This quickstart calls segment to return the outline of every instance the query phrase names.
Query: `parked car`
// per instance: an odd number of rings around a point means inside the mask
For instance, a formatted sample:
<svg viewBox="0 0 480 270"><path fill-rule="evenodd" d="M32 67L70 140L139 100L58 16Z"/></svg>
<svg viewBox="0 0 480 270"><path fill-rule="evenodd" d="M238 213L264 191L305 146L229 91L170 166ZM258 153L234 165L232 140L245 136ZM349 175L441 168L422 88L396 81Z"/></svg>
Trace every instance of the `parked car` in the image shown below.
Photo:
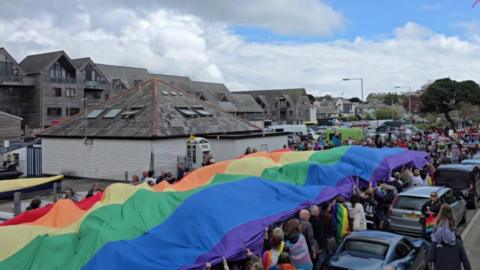
<svg viewBox="0 0 480 270"><path fill-rule="evenodd" d="M441 203L447 203L452 207L457 225L466 221L466 202L461 196L457 196L451 188L436 186L423 186L419 187L415 187L399 194L392 203L389 214L390 228L393 232L409 235L417 236L421 236L422 226L419 221L422 216L421 209L430 199L430 195L432 192L436 192Z"/></svg>
<svg viewBox="0 0 480 270"><path fill-rule="evenodd" d="M445 186L449 187L462 196L467 201L467 207L474 209L477 208L480 197L478 193L480 190L480 160L465 160L460 164L446 164L438 167L435 174L436 184L441 186Z"/></svg>
<svg viewBox="0 0 480 270"><path fill-rule="evenodd" d="M377 231L363 231L361 232L354 232L346 237L339 246L331 258L326 263L326 269L334 269L377 270L382 270L389 265L395 269L410 269L415 270L426 269L428 243L422 239L414 239L393 233Z"/></svg>
<svg viewBox="0 0 480 270"><path fill-rule="evenodd" d="M466 159L461 162L461 164L466 164L479 165L480 167L480 157L479 155L478 159ZM477 153L476 155L478 155Z"/></svg>

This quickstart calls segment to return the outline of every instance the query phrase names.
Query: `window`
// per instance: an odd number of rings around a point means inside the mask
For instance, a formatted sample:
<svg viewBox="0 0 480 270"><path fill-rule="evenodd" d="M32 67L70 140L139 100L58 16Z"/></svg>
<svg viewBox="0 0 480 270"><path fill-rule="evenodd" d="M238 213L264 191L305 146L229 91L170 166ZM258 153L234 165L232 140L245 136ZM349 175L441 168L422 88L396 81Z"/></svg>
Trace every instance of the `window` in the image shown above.
<svg viewBox="0 0 480 270"><path fill-rule="evenodd" d="M50 77L53 78L64 78L66 73L65 71L59 62L55 62L52 67L50 71Z"/></svg>
<svg viewBox="0 0 480 270"><path fill-rule="evenodd" d="M78 108L67 108L66 111L66 115L69 116L75 115L79 113L80 111L80 109Z"/></svg>
<svg viewBox="0 0 480 270"><path fill-rule="evenodd" d="M98 117L104 110L105 109L96 109L92 111L87 115L87 119L94 119Z"/></svg>
<svg viewBox="0 0 480 270"><path fill-rule="evenodd" d="M196 113L201 116L206 116L204 117L212 116L213 114L207 111L202 107L197 107L193 108Z"/></svg>
<svg viewBox="0 0 480 270"><path fill-rule="evenodd" d="M9 60L6 55L1 54L0 57L0 77L6 78L4 77L10 77L9 79L13 79L11 77L16 76L18 76L18 68L10 61Z"/></svg>
<svg viewBox="0 0 480 270"><path fill-rule="evenodd" d="M398 209L409 210L417 211L421 211L423 205L429 201L429 198L418 197L400 196L399 195L399 199L396 204L394 208Z"/></svg>
<svg viewBox="0 0 480 270"><path fill-rule="evenodd" d="M403 240L397 244L397 245L395 249L395 258L396 260L404 258L408 255L409 255L413 248L410 244Z"/></svg>
<svg viewBox="0 0 480 270"><path fill-rule="evenodd" d="M101 99L101 91L93 91L92 96L94 99Z"/></svg>
<svg viewBox="0 0 480 270"><path fill-rule="evenodd" d="M105 94L105 100L108 100L109 98L109 94Z"/></svg>
<svg viewBox="0 0 480 270"><path fill-rule="evenodd" d="M447 192L443 197L444 202L450 205L452 204L456 201L452 191L451 190Z"/></svg>
<svg viewBox="0 0 480 270"><path fill-rule="evenodd" d="M112 88L117 89L125 89L125 87L121 80L119 79L113 79L112 82Z"/></svg>
<svg viewBox="0 0 480 270"><path fill-rule="evenodd" d="M138 87L139 86L143 83L143 80L134 80L134 87Z"/></svg>
<svg viewBox="0 0 480 270"><path fill-rule="evenodd" d="M47 116L61 116L62 114L62 108L58 107L50 107L48 108L47 109Z"/></svg>
<svg viewBox="0 0 480 270"><path fill-rule="evenodd" d="M290 110L289 112L290 116L293 116L293 111Z"/></svg>
<svg viewBox="0 0 480 270"><path fill-rule="evenodd" d="M189 108L187 107L176 107L177 111L178 111L183 115L189 117L196 117L197 115L197 113Z"/></svg>
<svg viewBox="0 0 480 270"><path fill-rule="evenodd" d="M103 116L103 118L114 118L123 110L121 109L111 109L110 111Z"/></svg>
<svg viewBox="0 0 480 270"><path fill-rule="evenodd" d="M88 81L98 81L98 77L96 72L92 65L89 63L88 63L85 68L85 80Z"/></svg>
<svg viewBox="0 0 480 270"><path fill-rule="evenodd" d="M366 241L354 240L347 240L344 245L342 251L352 252L356 252L370 255L376 257L384 258L388 249L388 245L382 243Z"/></svg>
<svg viewBox="0 0 480 270"><path fill-rule="evenodd" d="M75 93L76 89L74 88L66 88L65 92L65 96L70 97L75 97L76 95L76 91Z"/></svg>
<svg viewBox="0 0 480 270"><path fill-rule="evenodd" d="M61 97L62 95L62 88L60 88L54 87L56 88L52 88L54 98L55 97Z"/></svg>

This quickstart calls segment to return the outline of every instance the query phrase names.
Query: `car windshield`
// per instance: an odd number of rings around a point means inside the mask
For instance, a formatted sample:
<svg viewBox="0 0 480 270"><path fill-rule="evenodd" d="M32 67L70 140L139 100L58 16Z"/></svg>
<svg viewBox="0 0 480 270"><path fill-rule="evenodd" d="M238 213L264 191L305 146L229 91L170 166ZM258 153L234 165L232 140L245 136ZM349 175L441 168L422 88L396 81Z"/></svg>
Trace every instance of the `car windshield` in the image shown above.
<svg viewBox="0 0 480 270"><path fill-rule="evenodd" d="M415 197L404 196L400 196L395 206L396 209L408 210L421 211L423 205L429 201L429 198Z"/></svg>
<svg viewBox="0 0 480 270"><path fill-rule="evenodd" d="M365 254L381 258L384 258L388 249L388 245L382 243L370 241L358 240L350 240L350 239L345 242L342 252L356 252Z"/></svg>
<svg viewBox="0 0 480 270"><path fill-rule="evenodd" d="M441 185L450 187L454 189L467 189L470 183L470 173L468 172L457 171L451 170L438 170L436 176L436 181L437 185Z"/></svg>

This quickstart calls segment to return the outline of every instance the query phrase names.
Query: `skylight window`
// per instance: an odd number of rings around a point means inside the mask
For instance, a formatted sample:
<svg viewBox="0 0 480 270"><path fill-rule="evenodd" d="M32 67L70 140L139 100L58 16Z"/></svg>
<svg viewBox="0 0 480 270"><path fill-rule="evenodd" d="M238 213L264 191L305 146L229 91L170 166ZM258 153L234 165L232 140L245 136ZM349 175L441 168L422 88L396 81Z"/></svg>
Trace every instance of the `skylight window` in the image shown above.
<svg viewBox="0 0 480 270"><path fill-rule="evenodd" d="M92 111L87 115L87 119L94 119L98 117L104 110L105 109L96 109Z"/></svg>
<svg viewBox="0 0 480 270"><path fill-rule="evenodd" d="M173 96L177 96L177 93L172 91L171 94Z"/></svg>
<svg viewBox="0 0 480 270"><path fill-rule="evenodd" d="M183 115L189 117L196 117L199 115L196 112L187 107L176 107L177 110Z"/></svg>
<svg viewBox="0 0 480 270"><path fill-rule="evenodd" d="M133 118L135 114L136 115L139 111L140 110L132 110L128 111L125 111L121 113L122 117L122 118L126 119L129 118Z"/></svg>
<svg viewBox="0 0 480 270"><path fill-rule="evenodd" d="M168 92L164 91L162 91L162 94L165 95L169 95Z"/></svg>
<svg viewBox="0 0 480 270"><path fill-rule="evenodd" d="M111 109L110 111L103 116L103 118L114 118L123 110L121 109Z"/></svg>
<svg viewBox="0 0 480 270"><path fill-rule="evenodd" d="M146 107L144 106L146 105L139 104L141 105L132 105L130 108L130 110L140 110Z"/></svg>
<svg viewBox="0 0 480 270"><path fill-rule="evenodd" d="M197 113L201 116L208 117L213 115L213 114L207 111L202 107L196 107L192 108L194 109L196 113Z"/></svg>

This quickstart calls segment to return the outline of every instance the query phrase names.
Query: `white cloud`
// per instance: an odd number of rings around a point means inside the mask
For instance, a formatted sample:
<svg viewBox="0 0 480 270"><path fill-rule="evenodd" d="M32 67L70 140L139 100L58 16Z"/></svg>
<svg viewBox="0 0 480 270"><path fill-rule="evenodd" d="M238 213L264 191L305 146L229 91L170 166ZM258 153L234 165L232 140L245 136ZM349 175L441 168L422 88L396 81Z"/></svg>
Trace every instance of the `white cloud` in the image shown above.
<svg viewBox="0 0 480 270"><path fill-rule="evenodd" d="M211 19L202 18L213 11L198 10L195 6L188 8L203 16L195 16L182 11L186 2L180 0L175 8L170 0L161 3L170 3L169 9L159 8L152 4L151 9L140 8L130 9L115 2L106 1L92 9L88 0L82 4L64 7L65 11L75 11L75 15L67 16L40 10L34 14L26 13L22 16L0 16L0 46L5 46L19 61L28 54L56 50L65 50L72 58L90 56L96 62L144 67L153 72L191 76L193 79L224 82L233 90L272 88L303 87L317 95L328 93L338 95L343 92L345 96L359 96L359 82L341 82L343 77L364 77L366 92L393 90L394 85L409 85L416 89L428 80L449 76L455 79L480 79L480 38L467 39L435 33L417 24L409 22L390 33L384 33L382 38L371 39L359 37L351 41L343 40L303 44L261 43L248 42L230 31L230 24L216 15ZM5 5L11 15L20 12L23 2L18 5ZM261 16L247 14L248 7L244 7L242 18ZM272 6L272 9L293 8L288 0L283 7ZM229 14L225 4L211 0L220 6L225 14ZM324 5L317 1L301 0L305 3ZM252 24L266 27L265 21ZM276 22L268 27L281 27ZM60 10L56 5L52 10ZM301 27L297 25L288 29Z"/></svg>

